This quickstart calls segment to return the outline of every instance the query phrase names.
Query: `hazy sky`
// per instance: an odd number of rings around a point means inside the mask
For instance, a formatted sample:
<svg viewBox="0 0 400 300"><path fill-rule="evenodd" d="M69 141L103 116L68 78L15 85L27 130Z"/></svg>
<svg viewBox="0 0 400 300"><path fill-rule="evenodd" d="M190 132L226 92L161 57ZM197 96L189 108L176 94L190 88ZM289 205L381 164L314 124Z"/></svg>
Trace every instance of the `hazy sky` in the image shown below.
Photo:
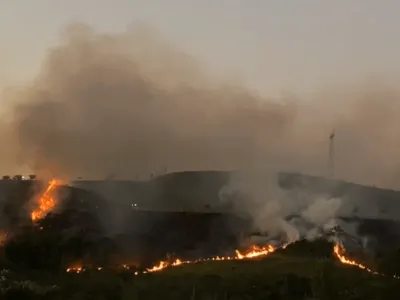
<svg viewBox="0 0 400 300"><path fill-rule="evenodd" d="M86 22L102 31L123 31L126 27L138 22L149 24L161 31L166 37L204 61L216 72L234 74L262 92L273 94L284 92L311 92L322 85L347 82L374 74L398 74L400 67L400 28L398 18L400 2L395 0L340 0L332 1L310 0L292 1L275 0L69 0L0 0L0 66L0 87L35 76L47 48L58 41L60 32L65 25L74 21Z"/></svg>

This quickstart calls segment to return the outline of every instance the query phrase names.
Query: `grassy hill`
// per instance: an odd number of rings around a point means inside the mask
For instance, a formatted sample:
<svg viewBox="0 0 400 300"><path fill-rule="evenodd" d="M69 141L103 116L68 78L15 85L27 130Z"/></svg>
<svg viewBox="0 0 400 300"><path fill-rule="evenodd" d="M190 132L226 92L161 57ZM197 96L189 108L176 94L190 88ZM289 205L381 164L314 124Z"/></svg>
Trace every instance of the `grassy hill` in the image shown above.
<svg viewBox="0 0 400 300"><path fill-rule="evenodd" d="M220 195L221 188L230 182L237 172L201 171L196 172L180 172L167 174L156 177L148 181L77 181L72 183L73 186L95 192L110 200L117 199L119 204L126 205L136 204L144 209L182 211L180 210L209 211L224 211L230 208L221 206ZM336 180L296 173L277 173L272 178L282 190L308 192L310 195L341 198L357 207L353 210L341 211L343 217L355 216L360 218L400 220L400 192ZM269 172L258 172L257 176L272 179Z"/></svg>
<svg viewBox="0 0 400 300"><path fill-rule="evenodd" d="M399 293L400 281L387 277L373 275L357 268L341 264L333 257L327 257L304 255L294 250L274 253L262 259L254 260L230 261L219 261L207 262L168 268L163 271L135 276L132 271L102 270L87 271L79 274L62 272L58 274L50 274L29 272L19 273L7 273L0 282L0 287L3 291L3 299L143 299L279 299L390 299ZM32 283L22 288L16 286L23 280L28 280ZM4 293L6 284L11 288Z"/></svg>

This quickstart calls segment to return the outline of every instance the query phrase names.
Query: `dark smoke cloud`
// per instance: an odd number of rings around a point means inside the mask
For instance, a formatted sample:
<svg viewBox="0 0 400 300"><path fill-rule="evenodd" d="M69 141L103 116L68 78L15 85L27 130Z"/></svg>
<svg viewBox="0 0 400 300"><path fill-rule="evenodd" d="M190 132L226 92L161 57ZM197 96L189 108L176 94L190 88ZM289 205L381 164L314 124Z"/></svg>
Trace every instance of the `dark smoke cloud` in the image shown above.
<svg viewBox="0 0 400 300"><path fill-rule="evenodd" d="M37 172L48 172L73 178L77 176L103 178L113 173L118 177L133 178L162 170L247 169L257 167L273 167L277 169L294 169L310 173L325 174L327 165L328 134L335 127L337 133L335 153L337 176L349 180L378 185L398 186L399 172L398 164L400 139L398 132L400 120L399 106L400 94L397 88L375 83L338 92L327 91L320 94L322 98L308 102L290 99L275 101L266 99L243 86L210 77L199 61L168 43L155 31L145 27L135 28L120 34L102 34L85 25L75 24L65 30L59 45L49 51L40 73L30 84L14 94L13 121L11 127L19 141L19 158Z"/></svg>

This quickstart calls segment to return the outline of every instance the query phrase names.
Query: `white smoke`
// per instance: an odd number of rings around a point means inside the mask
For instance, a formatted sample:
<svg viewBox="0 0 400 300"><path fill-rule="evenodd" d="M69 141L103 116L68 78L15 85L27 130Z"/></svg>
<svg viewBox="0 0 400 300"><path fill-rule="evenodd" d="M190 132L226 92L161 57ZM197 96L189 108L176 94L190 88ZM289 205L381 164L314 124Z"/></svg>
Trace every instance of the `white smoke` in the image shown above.
<svg viewBox="0 0 400 300"><path fill-rule="evenodd" d="M306 209L301 212L301 216L306 220L316 226L321 226L325 228L332 227L335 225L334 219L336 215L342 204L342 199L336 198L332 198L316 197L312 203Z"/></svg>
<svg viewBox="0 0 400 300"><path fill-rule="evenodd" d="M269 172L247 172L234 174L229 182L220 191L221 205L230 207L239 212L245 212L251 216L253 223L253 230L262 234L267 239L282 239L286 242L294 242L302 237L311 240L319 237L323 235L324 231L334 227L337 223L335 219L339 210L342 205L342 199L318 196L298 191L286 191L280 188L278 184L276 174Z"/></svg>

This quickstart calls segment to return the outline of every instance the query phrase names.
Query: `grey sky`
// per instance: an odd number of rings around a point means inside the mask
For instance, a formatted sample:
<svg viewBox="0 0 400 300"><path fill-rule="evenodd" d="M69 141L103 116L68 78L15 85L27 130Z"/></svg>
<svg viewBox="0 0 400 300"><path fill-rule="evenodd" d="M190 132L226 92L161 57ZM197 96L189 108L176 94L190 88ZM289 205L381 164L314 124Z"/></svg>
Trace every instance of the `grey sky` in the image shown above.
<svg viewBox="0 0 400 300"><path fill-rule="evenodd" d="M397 75L400 68L400 28L398 18L400 2L395 0L340 0L332 1L310 0L246 0L58 0L0 0L0 87L33 77L40 67L40 62L49 46L57 42L59 33L66 24L75 21L87 22L102 31L121 31L131 24L142 22L152 25L184 49L206 62L213 71L234 74L264 93L276 94L282 92L311 92L324 85L349 82L361 79L372 74Z"/></svg>

